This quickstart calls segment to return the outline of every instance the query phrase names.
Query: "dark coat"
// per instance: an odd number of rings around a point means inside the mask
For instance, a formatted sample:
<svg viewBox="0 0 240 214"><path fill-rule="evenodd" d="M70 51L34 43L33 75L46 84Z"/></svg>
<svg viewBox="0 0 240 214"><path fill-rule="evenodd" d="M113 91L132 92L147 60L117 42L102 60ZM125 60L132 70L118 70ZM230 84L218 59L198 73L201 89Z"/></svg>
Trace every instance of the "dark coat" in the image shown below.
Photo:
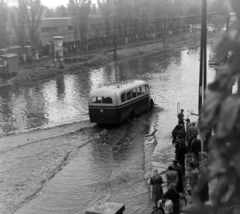
<svg viewBox="0 0 240 214"><path fill-rule="evenodd" d="M177 159L179 160L180 159L184 159L185 157L186 152L187 154L187 149L186 145L184 141L181 140L177 142L175 147L176 149L175 151Z"/></svg>
<svg viewBox="0 0 240 214"><path fill-rule="evenodd" d="M177 171L178 175L178 182L176 188L176 190L180 193L184 192L183 191L183 186L182 171L180 166L178 167L174 167L174 170Z"/></svg>
<svg viewBox="0 0 240 214"><path fill-rule="evenodd" d="M161 176L159 175L158 177L152 176L154 177L151 177L150 181L150 185L152 185L152 199L155 203L156 202L162 198L163 191L162 186L163 180Z"/></svg>
<svg viewBox="0 0 240 214"><path fill-rule="evenodd" d="M163 196L163 198L167 198L173 202L173 214L177 214L181 213L179 211L179 200L180 196L178 192L174 190L168 190Z"/></svg>
<svg viewBox="0 0 240 214"><path fill-rule="evenodd" d="M191 145L192 153L197 154L200 152L201 152L201 141L197 139L194 139L192 142L192 147Z"/></svg>

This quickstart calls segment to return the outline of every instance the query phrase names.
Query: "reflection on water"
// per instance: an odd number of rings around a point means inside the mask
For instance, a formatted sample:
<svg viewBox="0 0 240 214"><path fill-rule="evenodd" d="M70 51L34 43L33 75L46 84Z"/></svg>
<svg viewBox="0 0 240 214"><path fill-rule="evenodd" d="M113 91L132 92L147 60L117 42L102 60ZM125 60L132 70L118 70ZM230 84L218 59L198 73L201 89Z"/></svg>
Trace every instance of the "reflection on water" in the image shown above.
<svg viewBox="0 0 240 214"><path fill-rule="evenodd" d="M0 134L4 134L17 133L30 130L36 128L45 128L75 121L88 120L88 115L87 100L89 92L93 89L104 83L114 81L117 79L122 80L137 79L139 78L147 80L152 84L158 83L157 89L161 88L162 91L168 91L172 85L177 91L179 88L178 83L186 83L185 89L189 91L189 86L198 76L198 66L195 66L198 59L198 53L188 55L184 52L175 52L177 53L164 55L148 56L143 59L133 59L119 64L116 73L113 66L108 66L87 72L85 71L77 75L74 74L61 76L55 79L42 83L25 86L4 86L0 87ZM192 70L189 74L181 70ZM156 100L161 104L162 98ZM191 98L196 100L196 94ZM159 90L155 91L159 95ZM176 72L168 72L176 70Z"/></svg>
<svg viewBox="0 0 240 214"><path fill-rule="evenodd" d="M103 83L115 81L116 78L114 70L110 65L105 68L101 68L97 70L91 70L88 72L84 72L77 75L67 75L61 76L53 80L49 80L42 83L25 86L4 86L0 87L0 134L6 134L17 133L30 130L36 128L45 128L71 122L84 120L88 120L88 109L87 105L89 92Z"/></svg>

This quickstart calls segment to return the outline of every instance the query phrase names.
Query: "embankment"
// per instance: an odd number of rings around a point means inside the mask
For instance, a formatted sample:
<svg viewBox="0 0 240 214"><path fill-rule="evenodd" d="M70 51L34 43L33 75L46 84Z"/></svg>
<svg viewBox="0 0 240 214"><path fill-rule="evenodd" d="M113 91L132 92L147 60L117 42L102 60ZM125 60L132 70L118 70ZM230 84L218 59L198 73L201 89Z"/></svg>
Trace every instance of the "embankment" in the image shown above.
<svg viewBox="0 0 240 214"><path fill-rule="evenodd" d="M113 53L104 56L103 54L96 54L94 58L91 59L86 62L83 62L65 65L64 69L60 69L55 67L47 67L43 66L29 69L24 69L19 71L16 76L8 80L9 84L25 84L35 82L46 79L55 77L62 74L70 73L74 73L87 72L91 69L96 69L102 66L113 62ZM168 48L164 49L161 40L151 44L144 44L134 47L130 45L118 51L118 60L120 64L124 60L130 59L130 58L159 53L168 53L172 51L176 51L182 48L197 48L200 44L199 34L194 35L190 33L186 34L180 34L175 36L169 37L168 42ZM214 35L209 35L208 42L212 43L213 39L216 38Z"/></svg>

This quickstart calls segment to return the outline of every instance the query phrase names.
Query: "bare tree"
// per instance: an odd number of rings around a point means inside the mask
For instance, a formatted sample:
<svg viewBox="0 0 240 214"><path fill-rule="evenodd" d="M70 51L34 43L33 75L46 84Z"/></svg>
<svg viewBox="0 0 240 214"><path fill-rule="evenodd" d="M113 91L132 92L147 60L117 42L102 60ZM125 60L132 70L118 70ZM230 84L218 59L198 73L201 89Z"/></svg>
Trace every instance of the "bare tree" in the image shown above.
<svg viewBox="0 0 240 214"><path fill-rule="evenodd" d="M44 9L43 16L45 18L51 18L56 17L56 12L53 8L49 8L45 6L44 5Z"/></svg>
<svg viewBox="0 0 240 214"><path fill-rule="evenodd" d="M7 46L8 44L8 34L7 30L8 14L8 5L6 0L0 0L0 28L1 26L0 35L0 48L3 48Z"/></svg>
<svg viewBox="0 0 240 214"><path fill-rule="evenodd" d="M68 9L68 8L62 5L57 7L56 7L55 11L56 17L68 17L69 16Z"/></svg>
<svg viewBox="0 0 240 214"><path fill-rule="evenodd" d="M78 6L76 1L74 0L69 0L68 7L69 13L71 17L72 21L72 25L74 38L75 42L78 40Z"/></svg>
<svg viewBox="0 0 240 214"><path fill-rule="evenodd" d="M68 6L69 12L72 18L72 22L73 26L74 34L75 41L79 40L78 39L78 31L80 34L81 39L86 39L87 32L88 28L88 15L90 14L91 10L91 1L89 0L69 0L69 2Z"/></svg>
<svg viewBox="0 0 240 214"><path fill-rule="evenodd" d="M111 21L109 21L113 18L111 16L113 13L113 5L111 0L107 0L101 1L98 0L98 5L100 10L104 17L105 21L105 30L106 36L110 36L111 32Z"/></svg>
<svg viewBox="0 0 240 214"><path fill-rule="evenodd" d="M86 39L87 32L88 28L88 15L90 14L91 10L91 1L89 0L78 0L78 25L80 33L81 39Z"/></svg>
<svg viewBox="0 0 240 214"><path fill-rule="evenodd" d="M15 9L11 11L11 23L14 30L16 34L18 41L18 42L22 49L23 49L24 46L26 41L26 30L27 12L27 4L26 0L18 0L18 7L14 8Z"/></svg>
<svg viewBox="0 0 240 214"><path fill-rule="evenodd" d="M41 21L41 19L44 9L43 5L42 5L40 0L28 0L27 3L28 13L27 17L28 29L29 38L31 42L32 46L38 46L39 42L39 35L38 31Z"/></svg>

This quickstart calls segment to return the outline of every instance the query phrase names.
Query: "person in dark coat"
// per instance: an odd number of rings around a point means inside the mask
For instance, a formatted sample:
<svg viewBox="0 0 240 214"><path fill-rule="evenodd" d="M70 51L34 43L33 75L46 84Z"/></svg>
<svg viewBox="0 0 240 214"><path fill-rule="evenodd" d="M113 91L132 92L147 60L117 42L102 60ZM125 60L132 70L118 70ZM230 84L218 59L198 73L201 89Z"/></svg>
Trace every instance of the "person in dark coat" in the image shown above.
<svg viewBox="0 0 240 214"><path fill-rule="evenodd" d="M152 185L152 199L155 204L156 208L157 206L157 202L162 198L163 192L162 186L163 180L161 176L159 174L158 176L158 171L156 170L154 170L154 174L152 178L151 176L150 182L150 185Z"/></svg>
<svg viewBox="0 0 240 214"><path fill-rule="evenodd" d="M185 175L185 155L187 152L187 148L185 143L182 138L182 136L179 136L175 147L176 159L179 163L182 169L182 174Z"/></svg>
<svg viewBox="0 0 240 214"><path fill-rule="evenodd" d="M180 197L179 193L175 190L174 184L170 184L168 187L168 191L163 195L163 198L166 198L172 201L173 203L173 214L180 214L179 207L179 201Z"/></svg>
<svg viewBox="0 0 240 214"><path fill-rule="evenodd" d="M183 186L182 171L181 167L178 163L177 160L174 160L173 163L173 167L176 172L177 170L178 176L178 182L176 188L176 190L180 193L184 192L183 191Z"/></svg>
<svg viewBox="0 0 240 214"><path fill-rule="evenodd" d="M192 142L192 150L191 150L193 155L193 159L196 166L198 167L199 165L199 154L201 151L201 141L197 139L197 137L198 136L194 135L194 138Z"/></svg>
<svg viewBox="0 0 240 214"><path fill-rule="evenodd" d="M184 113L183 115L184 110L182 108L181 111L178 115L178 123L182 125L184 125Z"/></svg>

